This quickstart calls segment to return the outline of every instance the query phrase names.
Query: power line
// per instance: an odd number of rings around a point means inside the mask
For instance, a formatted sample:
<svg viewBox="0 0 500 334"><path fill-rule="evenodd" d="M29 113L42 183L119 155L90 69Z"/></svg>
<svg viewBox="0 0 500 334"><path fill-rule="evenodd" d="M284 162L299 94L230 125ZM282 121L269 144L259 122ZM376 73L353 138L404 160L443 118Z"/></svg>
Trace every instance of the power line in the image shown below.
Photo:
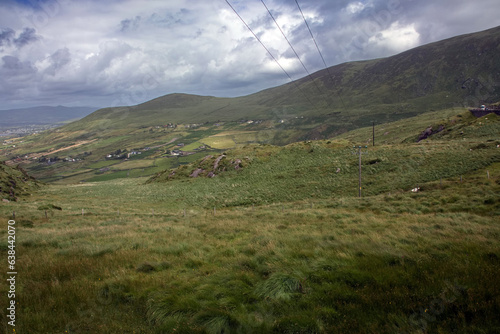
<svg viewBox="0 0 500 334"><path fill-rule="evenodd" d="M318 110L316 107L307 95L300 88L290 75L283 67L279 62L264 44L254 32L251 28L244 20L239 14L234 7L230 4L228 0L225 0L226 2L240 19L257 40L267 52L278 65L296 87L306 98L313 107Z"/></svg>
<svg viewBox="0 0 500 334"><path fill-rule="evenodd" d="M273 55L269 50L263 43L250 27L238 13L235 9L229 2L228 0L225 0L226 2L240 19L243 23L267 52L278 65L291 81L293 81L292 77L287 72Z"/></svg>
<svg viewBox="0 0 500 334"><path fill-rule="evenodd" d="M321 52L314 36L311 30L303 12L298 2L298 0L295 0L296 3L301 14L306 25L311 36L318 51L325 66L328 70L328 67L324 58Z"/></svg>
<svg viewBox="0 0 500 334"><path fill-rule="evenodd" d="M334 78L323 56L316 40L312 32L303 12L298 2L298 0L295 0L295 1L300 12L302 16L308 30L313 40L317 50L329 75L332 80L332 84L334 82ZM341 100L342 104L345 109L345 105L341 95L339 93L339 97Z"/></svg>
<svg viewBox="0 0 500 334"><path fill-rule="evenodd" d="M300 58L300 57L291 43L284 32L281 28L269 9L263 0L261 0L262 3L266 9L283 36L288 43L290 47L301 64L311 80L315 85L319 92L321 93L321 90L317 83L314 80L305 65Z"/></svg>

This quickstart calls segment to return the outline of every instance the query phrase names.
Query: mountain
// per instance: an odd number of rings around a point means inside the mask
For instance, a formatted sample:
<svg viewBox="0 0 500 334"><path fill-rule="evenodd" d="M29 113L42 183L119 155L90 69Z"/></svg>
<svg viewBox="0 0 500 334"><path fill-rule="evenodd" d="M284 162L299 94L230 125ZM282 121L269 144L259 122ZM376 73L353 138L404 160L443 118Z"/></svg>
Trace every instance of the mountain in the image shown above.
<svg viewBox="0 0 500 334"><path fill-rule="evenodd" d="M294 126L325 137L376 122L383 123L417 115L428 111L456 107L472 106L498 101L500 96L500 56L500 26L484 31L460 36L415 48L391 57L373 60L344 63L312 74L313 81L308 77L277 87L246 96L235 98L222 98L181 94L171 94L134 106L101 109L78 122L71 124L68 129L108 130L129 127L139 128L160 123L196 123L253 119L301 119L293 121Z"/></svg>
<svg viewBox="0 0 500 334"><path fill-rule="evenodd" d="M460 36L419 47L388 58L345 63L312 74L313 80L309 77L249 95L235 98L223 98L176 93L163 96L138 105L100 109L79 120L53 130L5 143L3 159L22 164L34 177L45 181L70 180L105 180L110 178L148 176L163 170L192 162L207 155L209 150L226 150L254 143L285 145L298 141L333 138L354 129L371 126L374 121L378 126L438 110L437 121L449 114L462 114L471 106L488 105L500 101L500 27ZM416 136L430 126L426 124L417 130ZM408 135L403 133L400 137L404 140Z"/></svg>
<svg viewBox="0 0 500 334"><path fill-rule="evenodd" d="M18 109L0 110L0 127L11 127L27 125L44 124L55 124L83 118L96 110L96 108L90 107L70 107L58 106L54 107L50 106L37 106L39 107L24 108Z"/></svg>

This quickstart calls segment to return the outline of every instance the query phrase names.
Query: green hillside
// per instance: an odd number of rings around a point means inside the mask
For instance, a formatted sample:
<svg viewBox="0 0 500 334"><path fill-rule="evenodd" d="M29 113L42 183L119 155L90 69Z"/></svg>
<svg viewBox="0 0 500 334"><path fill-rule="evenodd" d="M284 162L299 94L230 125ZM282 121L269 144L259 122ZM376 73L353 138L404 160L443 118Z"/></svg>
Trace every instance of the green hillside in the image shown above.
<svg viewBox="0 0 500 334"><path fill-rule="evenodd" d="M239 98L220 98L182 94L170 94L136 106L103 109L81 121L70 125L74 129L100 126L101 130L118 128L148 126L164 122L185 123L197 123L254 119L289 119L298 116L304 117L303 126L311 122L310 118L321 117L338 130L356 128L376 120L382 123L434 110L496 102L500 93L500 88L496 83L499 79L500 60L498 56L500 41L500 27L485 31L456 37L416 48L388 58L342 64L312 74L314 82L306 77L295 82Z"/></svg>
<svg viewBox="0 0 500 334"><path fill-rule="evenodd" d="M33 192L39 188L39 183L34 179L28 175L25 171L20 168L12 168L8 166L4 163L0 163L0 200L15 201L21 196L25 196Z"/></svg>
<svg viewBox="0 0 500 334"><path fill-rule="evenodd" d="M0 204L0 215L6 220L16 211L16 269L20 274L16 294L16 332L37 333L243 333L496 333L500 327L500 287L497 283L500 272L499 224L500 206L500 170L498 142L498 132L498 119L488 117L464 125L458 134L453 130L447 134L453 136L476 129L491 120L497 131L489 137L452 140L431 137L418 143L380 145L363 151L364 198L357 199L357 157L347 141L320 141L302 142L283 147L256 145L226 153L227 161L219 166L233 167L213 178L181 176L164 182L165 174L158 176L158 182L145 183L145 178L116 180L44 187L27 200ZM7 229L3 229L0 253L8 256ZM239 157L246 160L236 171L234 162ZM7 296L8 284L2 284L0 294ZM0 307L7 308L9 299L1 298ZM200 161L191 166L209 167ZM418 183L420 192L409 191ZM215 160L206 159L212 167Z"/></svg>
<svg viewBox="0 0 500 334"><path fill-rule="evenodd" d="M165 186L175 195L207 207L264 204L341 196L358 196L358 151L352 144L360 145L366 137L372 137L371 128L365 128L344 135L351 141L340 140L305 141L281 147L266 145L252 145L215 155L209 155L193 163L159 173L149 182L166 182ZM411 129L415 125L431 118L427 115L384 125L385 136L379 141L404 132L404 137L392 137L391 143L363 147L362 165L363 183L363 193L369 196L409 190L423 184L449 178L458 178L462 175L484 168L500 160L500 137L500 117L494 114L477 119L467 112L448 119L434 119L435 127L442 126L442 131L418 142L418 138L428 125Z"/></svg>
<svg viewBox="0 0 500 334"><path fill-rule="evenodd" d="M435 118L451 117L466 111L465 107L500 101L500 61L497 55L500 42L500 27L481 32L457 37L416 48L388 58L342 64L313 74L314 83L308 78L246 96L235 98L222 98L181 94L170 94L138 105L101 109L82 119L57 129L18 140L4 147L2 158L20 164L37 178L51 182L103 181L113 178L150 176L163 170L190 163L209 154L214 154L251 144L286 145L297 141L327 139L376 123L379 138L384 142L393 142L391 138L400 140L402 136L387 135L383 125L436 111ZM419 133L430 125L419 123ZM179 155L171 155L174 150L185 151ZM142 154L130 156L130 151Z"/></svg>

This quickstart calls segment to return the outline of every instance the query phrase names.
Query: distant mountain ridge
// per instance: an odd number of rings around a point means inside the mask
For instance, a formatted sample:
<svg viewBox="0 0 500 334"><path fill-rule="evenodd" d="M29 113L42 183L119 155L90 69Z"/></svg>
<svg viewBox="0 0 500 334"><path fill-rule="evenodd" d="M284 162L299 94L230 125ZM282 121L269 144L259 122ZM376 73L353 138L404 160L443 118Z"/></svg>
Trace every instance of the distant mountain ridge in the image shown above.
<svg viewBox="0 0 500 334"><path fill-rule="evenodd" d="M98 108L90 107L75 107L55 106L57 107L49 106L39 106L37 107L25 108L4 110L0 110L0 127L19 126L37 124L45 125L46 124L55 124L68 121L80 119L94 112Z"/></svg>
<svg viewBox="0 0 500 334"><path fill-rule="evenodd" d="M195 123L252 119L303 119L303 121L294 121L295 126L306 128L322 137L368 125L373 121L383 123L413 116L429 111L448 108L473 106L500 101L500 26L486 31L463 35L418 47L390 57L372 60L344 63L312 74L313 82L309 76L281 86L267 89L250 95L234 98L222 98L184 94L169 94L135 106L108 108L101 109L81 120L68 126L67 130L85 130L90 131L110 129L138 128L161 123Z"/></svg>

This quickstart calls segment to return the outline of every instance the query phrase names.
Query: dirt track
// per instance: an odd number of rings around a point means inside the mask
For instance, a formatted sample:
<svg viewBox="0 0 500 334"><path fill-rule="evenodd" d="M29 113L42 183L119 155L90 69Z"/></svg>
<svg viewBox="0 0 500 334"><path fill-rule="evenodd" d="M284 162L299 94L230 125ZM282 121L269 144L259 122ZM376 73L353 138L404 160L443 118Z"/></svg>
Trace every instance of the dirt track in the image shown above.
<svg viewBox="0 0 500 334"><path fill-rule="evenodd" d="M51 154L66 150L80 146L86 144L96 141L98 139L92 139L94 140L86 141L82 141L70 146L61 148L56 150L50 150L46 152ZM42 154L43 156L43 153Z"/></svg>

